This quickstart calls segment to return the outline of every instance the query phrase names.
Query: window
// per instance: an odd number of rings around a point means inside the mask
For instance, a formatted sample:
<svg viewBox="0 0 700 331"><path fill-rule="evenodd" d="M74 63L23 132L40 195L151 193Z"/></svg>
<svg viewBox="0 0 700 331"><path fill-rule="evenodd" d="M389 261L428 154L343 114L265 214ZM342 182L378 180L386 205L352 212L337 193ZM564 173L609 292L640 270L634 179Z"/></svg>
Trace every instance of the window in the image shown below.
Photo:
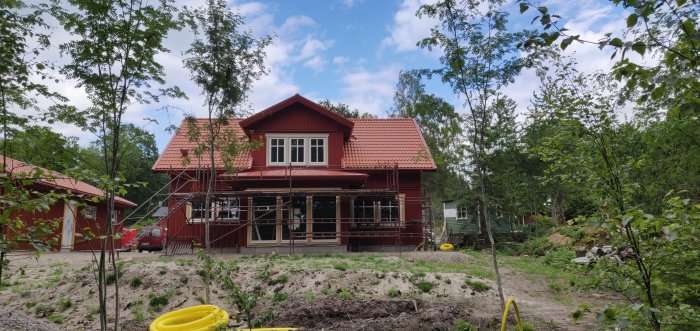
<svg viewBox="0 0 700 331"><path fill-rule="evenodd" d="M354 217L357 223L375 223L374 212L374 201L366 199L356 199L354 205Z"/></svg>
<svg viewBox="0 0 700 331"><path fill-rule="evenodd" d="M316 237L312 238L318 240L327 239L336 240L337 225L336 196L330 197L313 197L312 213L313 227L313 232Z"/></svg>
<svg viewBox="0 0 700 331"><path fill-rule="evenodd" d="M310 163L325 163L325 139L319 138L311 138L310 141L310 146L311 152Z"/></svg>
<svg viewBox="0 0 700 331"><path fill-rule="evenodd" d="M352 217L356 226L393 226L404 225L405 219L404 213L405 211L405 194L401 193L397 199L387 198L358 198L353 201L353 213Z"/></svg>
<svg viewBox="0 0 700 331"><path fill-rule="evenodd" d="M115 210L113 210L111 214L111 223L113 224L117 224L118 222L118 212Z"/></svg>
<svg viewBox="0 0 700 331"><path fill-rule="evenodd" d="M383 200L378 202L379 214L379 221L383 223L395 222L398 218L398 205L395 200Z"/></svg>
<svg viewBox="0 0 700 331"><path fill-rule="evenodd" d="M289 198L283 198L282 211L282 240L290 240L290 233L294 231L294 240L306 240L306 235L307 205L305 196L293 197L290 204ZM292 214L290 218L290 210Z"/></svg>
<svg viewBox="0 0 700 331"><path fill-rule="evenodd" d="M86 220L87 219L93 219L93 221L96 217L96 208L93 206L86 206L82 209L82 213Z"/></svg>
<svg viewBox="0 0 700 331"><path fill-rule="evenodd" d="M457 208L457 219L467 219L468 217L468 211L466 206L462 206Z"/></svg>
<svg viewBox="0 0 700 331"><path fill-rule="evenodd" d="M290 146L291 152L290 150L291 155L290 160L293 163L304 163L305 157L304 151L305 139L303 138L290 138Z"/></svg>
<svg viewBox="0 0 700 331"><path fill-rule="evenodd" d="M253 199L253 206L252 237L252 241L276 241L277 228L276 221L276 197L262 197Z"/></svg>
<svg viewBox="0 0 700 331"><path fill-rule="evenodd" d="M216 206L217 220L239 220L239 200L235 199L225 199L217 201Z"/></svg>
<svg viewBox="0 0 700 331"><path fill-rule="evenodd" d="M271 138L270 141L270 163L284 164L285 160L285 143L286 139L282 138Z"/></svg>
<svg viewBox="0 0 700 331"><path fill-rule="evenodd" d="M153 228L151 231L151 236L158 237L162 236L161 235L161 231L163 231L159 228Z"/></svg>
<svg viewBox="0 0 700 331"><path fill-rule="evenodd" d="M206 210L205 203L204 201L192 201L190 204L190 218L189 216L190 221L195 222L200 222L204 221L205 217Z"/></svg>
<svg viewBox="0 0 700 331"><path fill-rule="evenodd" d="M327 144L328 138L328 134L267 134L267 164L279 166L288 165L326 165L328 157Z"/></svg>

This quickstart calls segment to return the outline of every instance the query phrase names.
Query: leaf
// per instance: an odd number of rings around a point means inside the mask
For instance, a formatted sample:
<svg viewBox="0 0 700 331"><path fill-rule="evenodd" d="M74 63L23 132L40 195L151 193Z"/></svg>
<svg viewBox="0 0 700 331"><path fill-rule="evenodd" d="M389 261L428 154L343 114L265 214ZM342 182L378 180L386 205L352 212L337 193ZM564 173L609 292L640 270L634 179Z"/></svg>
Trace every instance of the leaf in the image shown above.
<svg viewBox="0 0 700 331"><path fill-rule="evenodd" d="M628 225L631 220L632 222L633 217L631 216L624 216L622 220L622 224L623 226L627 226Z"/></svg>
<svg viewBox="0 0 700 331"><path fill-rule="evenodd" d="M629 307L634 311L638 311L645 305L637 303L639 304L634 304Z"/></svg>
<svg viewBox="0 0 700 331"><path fill-rule="evenodd" d="M621 39L619 38L613 38L610 42L609 40L609 45L611 45L617 47L622 47L623 45L623 43Z"/></svg>
<svg viewBox="0 0 700 331"><path fill-rule="evenodd" d="M626 21L627 23L627 27L630 28L636 25L638 20L638 15L634 13L633 13L628 16Z"/></svg>
<svg viewBox="0 0 700 331"><path fill-rule="evenodd" d="M645 53L646 49L646 45L643 43L636 43L632 45L632 49L636 52L643 56Z"/></svg>
<svg viewBox="0 0 700 331"><path fill-rule="evenodd" d="M529 8L528 4L520 2L522 3L519 4L520 8L520 12L521 14L528 10Z"/></svg>

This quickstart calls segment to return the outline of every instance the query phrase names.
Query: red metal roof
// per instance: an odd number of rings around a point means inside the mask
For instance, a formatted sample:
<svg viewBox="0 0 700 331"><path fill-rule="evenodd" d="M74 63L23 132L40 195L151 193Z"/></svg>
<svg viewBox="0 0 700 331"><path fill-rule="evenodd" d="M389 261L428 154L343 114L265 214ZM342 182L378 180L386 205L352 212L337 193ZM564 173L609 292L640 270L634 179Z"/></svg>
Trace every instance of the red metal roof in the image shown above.
<svg viewBox="0 0 700 331"><path fill-rule="evenodd" d="M396 164L399 169L435 170L436 166L418 126L414 119L396 118L398 119L351 119L355 124L351 138L345 143L345 147L342 168L347 169L366 169L392 167Z"/></svg>
<svg viewBox="0 0 700 331"><path fill-rule="evenodd" d="M351 120L345 118L336 113L329 110L308 99L307 99L297 94L291 97L268 108L240 121L240 126L244 129L259 121L269 117L282 110L296 103L301 104L307 108L317 112L322 115L327 117L340 124L344 127L344 132L346 137L349 136L354 124Z"/></svg>
<svg viewBox="0 0 700 331"><path fill-rule="evenodd" d="M333 170L317 169L294 169L282 168L280 169L268 169L264 170L243 172L231 175L223 175L226 177L246 180L251 179L286 179L290 177L294 179L343 179L366 180L369 174Z"/></svg>
<svg viewBox="0 0 700 331"><path fill-rule="evenodd" d="M37 184L49 187L54 189L69 190L74 194L79 195L86 195L87 197L104 196L104 192L98 188L89 184L50 170L25 163L21 161L6 157L6 162L5 171L9 174L26 174L30 175L40 171L44 174ZM123 207L134 207L138 204L117 196L115 202ZM0 159L1 164L3 159Z"/></svg>
<svg viewBox="0 0 700 331"><path fill-rule="evenodd" d="M183 121L159 158L153 166L152 170L161 172L164 171L176 170L180 171L190 169L195 170L201 167L206 168L209 163L209 159L208 155L202 155L200 160L194 153L198 143L190 141L188 136L189 130L189 125ZM246 170L252 168L252 159L248 153L243 153L234 159L231 166L239 170ZM230 120L228 127L231 130L238 136L246 136L239 124L240 120ZM205 125L208 119L196 119L196 124L202 134L205 134ZM223 170L224 164L219 152L215 150L215 162L218 168ZM204 141L206 137L202 137L202 141Z"/></svg>

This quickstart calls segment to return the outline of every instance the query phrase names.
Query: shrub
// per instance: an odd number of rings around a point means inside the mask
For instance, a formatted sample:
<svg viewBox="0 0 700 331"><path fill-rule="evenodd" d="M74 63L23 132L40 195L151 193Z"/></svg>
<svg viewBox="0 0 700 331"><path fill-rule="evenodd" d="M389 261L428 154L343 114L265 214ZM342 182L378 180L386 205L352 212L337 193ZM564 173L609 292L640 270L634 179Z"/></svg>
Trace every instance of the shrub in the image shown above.
<svg viewBox="0 0 700 331"><path fill-rule="evenodd" d="M281 302L286 301L288 297L287 296L286 294L280 292L273 294L272 301L275 302Z"/></svg>
<svg viewBox="0 0 700 331"><path fill-rule="evenodd" d="M30 300L25 303L25 307L28 309L32 308L32 307L36 306L37 302L34 300Z"/></svg>
<svg viewBox="0 0 700 331"><path fill-rule="evenodd" d="M167 268L163 267L161 267L159 271L159 275L164 275L168 272Z"/></svg>
<svg viewBox="0 0 700 331"><path fill-rule="evenodd" d="M424 280L420 280L416 285L421 291L425 293L430 292L435 285L435 284L429 281Z"/></svg>
<svg viewBox="0 0 700 331"><path fill-rule="evenodd" d="M523 331L534 331L535 329L533 324L532 323L524 322L523 321L522 326Z"/></svg>
<svg viewBox="0 0 700 331"><path fill-rule="evenodd" d="M338 295L341 299L346 300L350 300L354 299L354 295L347 289L344 288Z"/></svg>
<svg viewBox="0 0 700 331"><path fill-rule="evenodd" d="M58 304L59 306L60 311L64 311L72 307L72 301L69 299L61 299Z"/></svg>
<svg viewBox="0 0 700 331"><path fill-rule="evenodd" d="M288 280L288 276L286 275L280 275L275 279L275 283L285 284Z"/></svg>
<svg viewBox="0 0 700 331"><path fill-rule="evenodd" d="M130 280L130 283L129 283L132 288L135 288L141 285L142 283L140 277L136 276Z"/></svg>
<svg viewBox="0 0 700 331"><path fill-rule="evenodd" d="M149 306L153 308L154 311L159 312L162 310L163 306L164 306L168 305L169 301L168 297L165 295L157 295L159 296L154 296L149 299Z"/></svg>
<svg viewBox="0 0 700 331"><path fill-rule="evenodd" d="M546 236L540 237L532 237L526 240L523 244L521 248L521 254L525 254L539 256L544 256L553 246L548 240Z"/></svg>
<svg viewBox="0 0 700 331"><path fill-rule="evenodd" d="M475 327L470 323L460 319L459 319L455 321L455 325L454 330L457 331L477 331L477 328Z"/></svg>
<svg viewBox="0 0 700 331"><path fill-rule="evenodd" d="M477 292L484 292L490 290L490 286L484 283L466 278L464 281L465 284L473 290Z"/></svg>
<svg viewBox="0 0 700 331"><path fill-rule="evenodd" d="M543 262L558 269L569 269L572 265L571 261L576 255L573 249L567 246L555 249L546 254L543 259Z"/></svg>
<svg viewBox="0 0 700 331"><path fill-rule="evenodd" d="M387 293L387 294L389 297L394 298L398 297L402 294L401 293L398 289L392 288Z"/></svg>
<svg viewBox="0 0 700 331"><path fill-rule="evenodd" d="M48 320L57 324L61 324L65 321L64 320L63 316L57 313L54 313L47 317Z"/></svg>
<svg viewBox="0 0 700 331"><path fill-rule="evenodd" d="M49 306L39 305L35 307L35 311L36 315L44 317L51 315L55 310L55 309Z"/></svg>

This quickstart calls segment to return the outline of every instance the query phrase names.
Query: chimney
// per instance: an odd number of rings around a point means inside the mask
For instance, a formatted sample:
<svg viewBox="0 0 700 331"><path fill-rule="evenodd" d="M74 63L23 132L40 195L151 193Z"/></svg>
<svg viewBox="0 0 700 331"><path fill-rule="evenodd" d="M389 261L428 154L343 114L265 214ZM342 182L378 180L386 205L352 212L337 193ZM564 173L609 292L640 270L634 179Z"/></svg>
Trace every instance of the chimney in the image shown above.
<svg viewBox="0 0 700 331"><path fill-rule="evenodd" d="M188 156L188 149L186 148L181 148L180 151L183 158Z"/></svg>

